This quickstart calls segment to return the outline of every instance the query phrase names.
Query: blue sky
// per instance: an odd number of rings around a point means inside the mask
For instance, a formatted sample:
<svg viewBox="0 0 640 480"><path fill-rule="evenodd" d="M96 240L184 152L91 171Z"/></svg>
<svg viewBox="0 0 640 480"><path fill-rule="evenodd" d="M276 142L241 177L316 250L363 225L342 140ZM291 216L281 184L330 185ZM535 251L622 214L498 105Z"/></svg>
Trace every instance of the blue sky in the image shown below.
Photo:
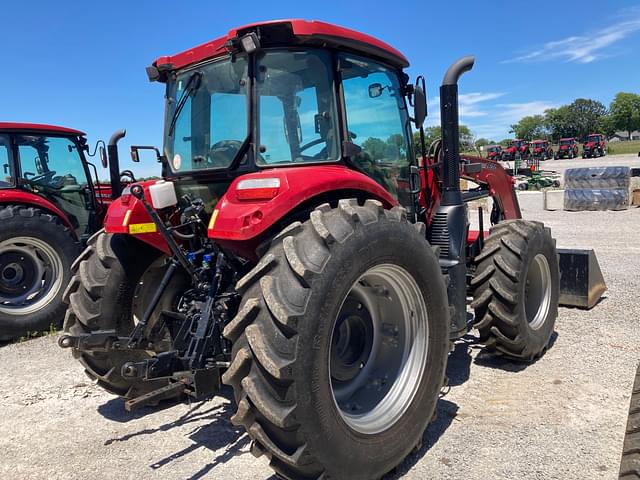
<svg viewBox="0 0 640 480"><path fill-rule="evenodd" d="M430 124L438 123L437 89L445 70L454 59L465 54L477 55L476 69L463 78L460 90L462 119L477 135L499 140L508 136L509 125L524 115L540 113L547 108L570 102L577 97L595 98L608 105L617 91L640 91L640 2L550 1L460 1L456 2L408 1L398 3L351 0L314 2L274 1L217 2L189 1L36 2L27 0L4 5L0 39L3 49L3 73L0 77L0 119L54 123L86 130L91 143L100 138L107 140L113 130L123 127L128 129L121 156L130 144L161 144L164 86L147 81L144 68L158 56L178 52L218 36L233 27L255 21L278 18L320 19L360 30L383 39L403 52L411 60L410 75L424 74L427 78L430 103ZM135 169L143 174L158 173L159 167L148 157Z"/></svg>

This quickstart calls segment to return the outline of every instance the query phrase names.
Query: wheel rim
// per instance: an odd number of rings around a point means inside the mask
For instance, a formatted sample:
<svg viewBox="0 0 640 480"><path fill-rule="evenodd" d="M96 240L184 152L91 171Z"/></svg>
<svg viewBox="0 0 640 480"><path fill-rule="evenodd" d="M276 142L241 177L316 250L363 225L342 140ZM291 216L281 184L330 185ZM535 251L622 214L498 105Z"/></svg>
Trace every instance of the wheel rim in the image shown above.
<svg viewBox="0 0 640 480"><path fill-rule="evenodd" d="M532 329L538 329L543 325L549 311L551 300L551 275L549 265L546 257L542 254L537 254L534 258L528 270L525 287L525 312L528 323Z"/></svg>
<svg viewBox="0 0 640 480"><path fill-rule="evenodd" d="M62 259L56 250L49 244L37 238L31 237L16 237L0 242L0 312L10 314L17 314L24 315L36 312L51 302L59 292L62 286L63 278L63 273Z"/></svg>
<svg viewBox="0 0 640 480"><path fill-rule="evenodd" d="M352 429L365 434L376 434L389 428L399 420L413 401L424 374L428 349L428 332L427 311L422 294L416 282L407 271L397 265L383 264L368 269L352 286L340 310L332 332L329 366L332 394L341 417Z"/></svg>

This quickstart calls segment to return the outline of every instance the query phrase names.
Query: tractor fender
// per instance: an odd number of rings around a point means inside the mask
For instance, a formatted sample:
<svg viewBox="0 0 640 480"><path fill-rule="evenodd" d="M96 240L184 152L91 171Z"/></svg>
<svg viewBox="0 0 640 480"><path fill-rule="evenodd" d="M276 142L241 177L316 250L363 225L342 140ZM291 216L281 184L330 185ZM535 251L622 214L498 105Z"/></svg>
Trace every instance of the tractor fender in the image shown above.
<svg viewBox="0 0 640 480"><path fill-rule="evenodd" d="M0 206L7 205L21 204L36 207L48 212L58 217L63 224L70 229L75 237L75 229L71 224L66 214L50 201L39 195L21 190L15 189L4 189L0 191Z"/></svg>
<svg viewBox="0 0 640 480"><path fill-rule="evenodd" d="M171 250L162 236L158 233L155 225L147 213L142 203L130 194L127 187L120 197L112 201L109 206L103 224L105 232L117 234L126 234L134 236L138 239L169 255L171 254ZM136 183L143 187L146 200L151 203L151 200L148 187L156 182L155 180Z"/></svg>
<svg viewBox="0 0 640 480"><path fill-rule="evenodd" d="M366 197L379 200L387 209L398 204L397 200L379 184L364 174L344 166L337 165L327 166L314 166L271 169L240 176L233 181L218 203L209 223L208 234L209 238L229 244L229 241L244 242L258 238L272 226L283 219L300 205L317 196L339 191L362 191ZM279 184L277 191L272 192L274 198L250 200L238 198L238 187L240 183L247 184L246 180L259 179L277 179Z"/></svg>

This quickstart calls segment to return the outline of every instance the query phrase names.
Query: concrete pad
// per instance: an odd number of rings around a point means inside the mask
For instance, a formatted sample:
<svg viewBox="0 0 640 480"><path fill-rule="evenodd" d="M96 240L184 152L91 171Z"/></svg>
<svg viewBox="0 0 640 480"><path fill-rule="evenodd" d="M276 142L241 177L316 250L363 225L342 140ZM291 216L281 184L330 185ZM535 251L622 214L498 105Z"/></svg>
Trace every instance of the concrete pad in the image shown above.
<svg viewBox="0 0 640 480"><path fill-rule="evenodd" d="M516 193L519 201L520 208L523 213L529 211L539 211L543 210L543 192L539 191L521 191Z"/></svg>
<svg viewBox="0 0 640 480"><path fill-rule="evenodd" d="M544 209L552 211L557 210L563 210L564 206L564 190L548 190L544 192Z"/></svg>

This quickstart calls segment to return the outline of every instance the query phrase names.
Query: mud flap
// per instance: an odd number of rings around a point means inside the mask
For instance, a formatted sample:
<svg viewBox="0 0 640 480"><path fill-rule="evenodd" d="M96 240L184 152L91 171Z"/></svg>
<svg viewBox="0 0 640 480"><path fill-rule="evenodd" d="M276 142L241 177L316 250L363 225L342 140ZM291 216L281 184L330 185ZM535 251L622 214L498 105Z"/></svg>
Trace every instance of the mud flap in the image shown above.
<svg viewBox="0 0 640 480"><path fill-rule="evenodd" d="M590 249L562 249L557 249L559 258L560 280L560 298L558 302L562 305L590 309L597 303L607 288L594 251Z"/></svg>

